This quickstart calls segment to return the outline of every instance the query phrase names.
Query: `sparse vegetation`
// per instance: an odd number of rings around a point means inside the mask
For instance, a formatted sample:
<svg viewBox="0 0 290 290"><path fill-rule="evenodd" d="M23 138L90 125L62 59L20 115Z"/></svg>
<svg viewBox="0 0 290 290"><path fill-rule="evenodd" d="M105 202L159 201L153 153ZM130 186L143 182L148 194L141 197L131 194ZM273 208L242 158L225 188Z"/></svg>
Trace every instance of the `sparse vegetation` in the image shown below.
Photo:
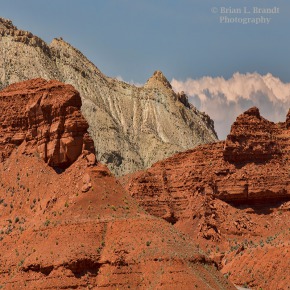
<svg viewBox="0 0 290 290"><path fill-rule="evenodd" d="M45 226L49 226L50 222L51 221L47 219L44 223Z"/></svg>

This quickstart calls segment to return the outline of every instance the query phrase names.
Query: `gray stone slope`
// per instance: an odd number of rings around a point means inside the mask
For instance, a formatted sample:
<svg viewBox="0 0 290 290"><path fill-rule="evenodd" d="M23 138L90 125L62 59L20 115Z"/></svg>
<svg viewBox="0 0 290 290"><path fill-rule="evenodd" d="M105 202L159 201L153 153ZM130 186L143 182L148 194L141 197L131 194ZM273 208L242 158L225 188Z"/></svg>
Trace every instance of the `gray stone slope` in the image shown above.
<svg viewBox="0 0 290 290"><path fill-rule="evenodd" d="M119 176L149 167L154 163L175 153L192 148L200 144L212 142L217 140L213 122L206 114L200 112L188 102L187 96L182 93L175 93L172 89L170 84L160 71L156 71L143 87L138 87L106 76L79 51L60 38L54 40L48 45L38 37L29 32L18 30L11 21L0 18L0 89L12 83L24 80L41 77L45 79L55 79L72 85L79 91L82 98L82 112L89 124L89 131L94 141L98 160L106 164L115 175Z"/></svg>

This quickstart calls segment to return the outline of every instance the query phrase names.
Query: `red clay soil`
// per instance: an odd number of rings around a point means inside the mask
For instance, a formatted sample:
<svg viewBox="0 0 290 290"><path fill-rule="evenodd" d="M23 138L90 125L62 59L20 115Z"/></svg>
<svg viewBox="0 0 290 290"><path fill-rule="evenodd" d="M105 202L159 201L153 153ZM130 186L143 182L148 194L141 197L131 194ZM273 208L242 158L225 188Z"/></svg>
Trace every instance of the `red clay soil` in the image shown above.
<svg viewBox="0 0 290 290"><path fill-rule="evenodd" d="M147 212L170 222L179 230L188 235L205 251L219 263L221 272L235 284L247 286L256 289L288 289L290 282L290 201L290 112L285 122L276 124L261 117L258 108L251 108L237 118L226 141L200 146L198 148L177 154L172 157L157 163L147 170L123 177L121 181L129 192Z"/></svg>
<svg viewBox="0 0 290 290"><path fill-rule="evenodd" d="M11 86L0 94L1 106L1 140L2 162L0 162L0 250L0 285L6 289L175 289L236 289L217 269L215 262L208 258L190 239L164 220L151 216L138 206L135 200L130 197L105 166L96 162L91 140L87 134L87 124L79 112L80 98L77 92L70 86L54 81L47 82L38 79Z"/></svg>

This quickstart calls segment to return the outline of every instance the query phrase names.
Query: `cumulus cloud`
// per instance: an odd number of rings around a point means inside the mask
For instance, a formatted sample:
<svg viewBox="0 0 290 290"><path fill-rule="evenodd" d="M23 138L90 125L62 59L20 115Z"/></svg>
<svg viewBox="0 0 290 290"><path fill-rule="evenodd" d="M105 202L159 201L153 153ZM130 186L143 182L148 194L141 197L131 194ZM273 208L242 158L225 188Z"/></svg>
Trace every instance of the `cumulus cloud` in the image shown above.
<svg viewBox="0 0 290 290"><path fill-rule="evenodd" d="M283 83L279 78L275 77L269 73L266 75L261 75L257 73L250 73L244 74L236 73L229 79L225 79L221 77L211 78L213 77L204 77L196 80L192 79L188 79L184 81L173 79L170 83L176 92L184 91L189 97L189 101L200 110L206 112L215 122L215 128L220 139L225 139L230 130L230 126L235 120L237 116L252 106L257 106L260 110L262 116L274 122L285 121L286 115L290 106L290 83Z"/></svg>

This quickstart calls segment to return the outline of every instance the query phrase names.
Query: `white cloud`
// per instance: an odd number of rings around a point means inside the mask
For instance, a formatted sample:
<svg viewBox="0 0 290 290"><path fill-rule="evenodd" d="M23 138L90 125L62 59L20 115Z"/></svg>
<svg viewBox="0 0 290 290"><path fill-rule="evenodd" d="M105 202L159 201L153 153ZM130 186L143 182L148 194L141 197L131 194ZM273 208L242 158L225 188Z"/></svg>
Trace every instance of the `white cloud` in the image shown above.
<svg viewBox="0 0 290 290"><path fill-rule="evenodd" d="M290 107L290 83L284 83L279 79L268 73L267 75L261 75L257 73L249 73L245 74L235 73L231 78L227 80L221 77L211 78L213 77L204 77L198 80L188 79L185 81L181 81L174 79L170 82L173 88L176 92L184 91L189 97L189 101L200 110L206 112L215 122L215 128L220 139L225 139L230 130L230 126L235 120L237 116L252 106L257 106L264 117L274 122L285 121L286 115Z"/></svg>

